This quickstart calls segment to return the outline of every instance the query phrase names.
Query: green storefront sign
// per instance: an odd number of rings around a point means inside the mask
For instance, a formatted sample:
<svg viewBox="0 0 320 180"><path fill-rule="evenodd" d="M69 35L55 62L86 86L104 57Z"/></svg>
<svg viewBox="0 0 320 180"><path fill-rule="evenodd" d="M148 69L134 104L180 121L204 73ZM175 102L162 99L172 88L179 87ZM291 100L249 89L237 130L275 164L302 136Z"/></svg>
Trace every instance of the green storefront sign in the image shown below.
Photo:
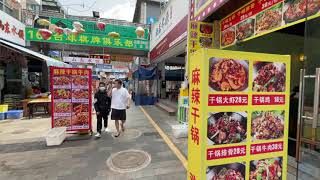
<svg viewBox="0 0 320 180"><path fill-rule="evenodd" d="M96 23L98 22L89 21L85 21L69 19L57 18L52 17L49 19L52 24L55 24L59 26L60 27L73 29L73 27L72 25L74 21L77 21L81 23L86 32L86 34L88 33L97 34L101 34L105 35L109 33L110 32L115 32L119 33L121 37L131 38L132 39L136 39L137 37L136 32L135 34L136 27L132 26L125 26L110 24L106 24L106 26L104 30L99 30ZM149 34L149 30L147 29L145 29L145 35L143 39L148 40Z"/></svg>
<svg viewBox="0 0 320 180"><path fill-rule="evenodd" d="M86 33L77 35L73 35L73 34L66 36L68 35L62 34L60 35L56 33L53 33L52 35L49 39L45 40L42 37L38 32L38 29L34 28L26 28L26 40L29 41L35 41L53 43L57 43L70 44L77 45L98 46L100 47L119 48L138 50L147 51L149 50L149 41L147 40L122 37L118 38L112 38L106 35L96 34L90 34Z"/></svg>

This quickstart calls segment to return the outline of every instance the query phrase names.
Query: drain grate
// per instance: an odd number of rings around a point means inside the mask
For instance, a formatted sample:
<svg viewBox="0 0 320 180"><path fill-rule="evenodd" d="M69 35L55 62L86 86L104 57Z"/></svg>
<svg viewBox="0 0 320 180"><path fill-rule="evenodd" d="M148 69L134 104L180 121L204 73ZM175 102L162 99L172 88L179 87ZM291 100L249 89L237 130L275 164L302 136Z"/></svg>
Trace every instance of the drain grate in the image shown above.
<svg viewBox="0 0 320 180"><path fill-rule="evenodd" d="M115 154L109 157L108 161L107 159L107 164L111 170L121 173L123 173L134 172L142 169L146 167L150 164L151 160L151 156L146 152L138 150L125 150L127 151L122 151Z"/></svg>
<svg viewBox="0 0 320 180"><path fill-rule="evenodd" d="M158 132L146 132L142 134L145 136L159 136Z"/></svg>

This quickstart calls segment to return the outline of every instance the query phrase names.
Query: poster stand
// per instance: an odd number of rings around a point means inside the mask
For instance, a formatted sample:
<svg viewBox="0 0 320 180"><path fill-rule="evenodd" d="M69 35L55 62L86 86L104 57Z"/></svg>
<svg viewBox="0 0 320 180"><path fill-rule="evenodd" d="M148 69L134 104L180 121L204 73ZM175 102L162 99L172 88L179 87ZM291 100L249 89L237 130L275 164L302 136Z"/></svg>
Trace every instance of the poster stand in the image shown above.
<svg viewBox="0 0 320 180"><path fill-rule="evenodd" d="M92 73L91 69L77 68L70 68L50 67L50 84L51 94L52 102L51 100L52 112L52 128L57 127L67 127L67 134L87 134L92 135Z"/></svg>

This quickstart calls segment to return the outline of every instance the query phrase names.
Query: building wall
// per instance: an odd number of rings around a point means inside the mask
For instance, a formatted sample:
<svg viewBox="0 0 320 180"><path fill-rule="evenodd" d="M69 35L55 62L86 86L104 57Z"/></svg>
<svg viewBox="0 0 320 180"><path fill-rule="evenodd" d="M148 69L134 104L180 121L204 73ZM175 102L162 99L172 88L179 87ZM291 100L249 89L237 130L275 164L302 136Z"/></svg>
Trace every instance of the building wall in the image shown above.
<svg viewBox="0 0 320 180"><path fill-rule="evenodd" d="M152 4L148 4L147 7L146 11L147 10L146 14L147 14L146 18L152 17L158 19L160 16L160 5Z"/></svg>

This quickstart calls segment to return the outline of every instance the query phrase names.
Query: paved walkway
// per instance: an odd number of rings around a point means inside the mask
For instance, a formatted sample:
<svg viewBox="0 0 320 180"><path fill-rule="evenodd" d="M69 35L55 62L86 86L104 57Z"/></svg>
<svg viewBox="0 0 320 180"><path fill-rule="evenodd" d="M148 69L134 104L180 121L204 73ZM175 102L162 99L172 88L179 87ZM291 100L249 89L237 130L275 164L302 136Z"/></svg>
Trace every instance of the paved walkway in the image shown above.
<svg viewBox="0 0 320 180"><path fill-rule="evenodd" d="M111 135L105 133L101 139L97 140L90 137L83 137L83 140L69 141L65 141L61 146L55 147L46 147L44 139L44 135L50 128L50 119L46 118L16 121L0 121L0 179L13 180L15 179L20 180L46 180L44 179L55 180L59 179L68 180L79 179L108 180L129 180L134 179L149 180L181 180L186 179L186 171L181 163L149 122L146 117L139 108L133 107L128 111L127 131L122 137L115 139ZM113 172L107 165L106 161L112 154L129 149L141 150L147 152L151 157L151 163L145 168L136 172L124 173ZM114 131L113 123L109 120L111 131ZM133 137L141 133L140 137L135 138ZM94 128L96 119L94 118Z"/></svg>

